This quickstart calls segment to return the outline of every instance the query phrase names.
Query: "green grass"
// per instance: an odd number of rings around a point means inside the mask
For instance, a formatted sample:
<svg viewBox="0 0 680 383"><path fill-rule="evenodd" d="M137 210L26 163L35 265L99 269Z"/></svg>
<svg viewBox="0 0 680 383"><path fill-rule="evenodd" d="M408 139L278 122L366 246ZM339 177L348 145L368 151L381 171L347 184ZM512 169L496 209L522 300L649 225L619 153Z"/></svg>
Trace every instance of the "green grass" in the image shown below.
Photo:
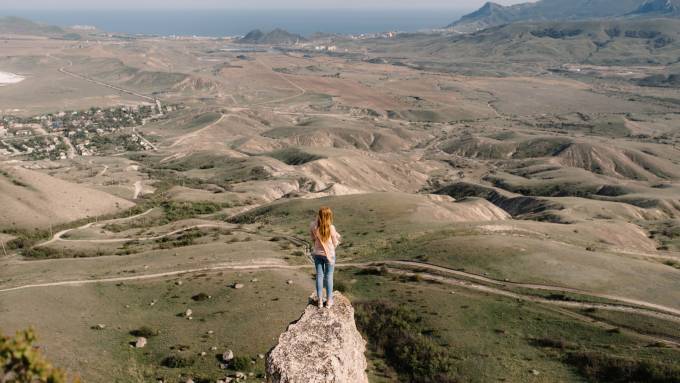
<svg viewBox="0 0 680 383"><path fill-rule="evenodd" d="M426 330L422 323L422 318L414 311L387 301L370 301L355 304L355 318L359 329L368 340L370 349L382 356L394 370L398 372L403 382L420 382L424 383L437 382L445 383L458 381L458 377L454 375L453 362L452 356L446 347L440 344L430 334L423 334Z"/></svg>
<svg viewBox="0 0 680 383"><path fill-rule="evenodd" d="M405 317L413 319L408 325L402 323L402 327L414 332L444 348L451 359L452 376L463 382L489 382L494 381L517 382L583 382L587 377L565 359L573 352L602 353L615 357L649 361L664 366L672 366L680 355L680 351L668 348L648 348L648 341L629 336L622 332L613 332L589 323L579 321L547 306L487 295L468 290L424 282L405 281L395 276L361 272L350 269L338 269L336 279L346 285L348 295L356 305L359 319L362 302L389 301L390 307L406 307L413 312ZM402 361L397 366L384 353L372 351L367 354L371 358L369 374L376 381L409 381L403 370L408 361ZM378 318L395 309L383 309ZM404 315L398 314L394 320L401 323ZM541 373L537 377L529 372L534 369ZM400 378L393 376L401 370Z"/></svg>

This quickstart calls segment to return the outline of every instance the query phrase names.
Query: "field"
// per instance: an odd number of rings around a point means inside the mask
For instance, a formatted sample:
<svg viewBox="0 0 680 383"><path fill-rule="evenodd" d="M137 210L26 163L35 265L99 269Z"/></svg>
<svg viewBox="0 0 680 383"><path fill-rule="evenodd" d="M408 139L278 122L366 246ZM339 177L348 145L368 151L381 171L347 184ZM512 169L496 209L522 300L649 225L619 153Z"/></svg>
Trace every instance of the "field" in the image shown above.
<svg viewBox="0 0 680 383"><path fill-rule="evenodd" d="M674 71L666 50L646 52L657 62L612 61L620 44L631 44L640 56L640 41L617 40L584 62L590 42L584 35L566 41L526 34L528 25L463 37L418 34L391 39L338 40L338 54L318 52L306 46L249 51L229 40L92 35L88 40L71 41L40 37L4 36L0 72L20 74L25 80L0 87L0 123L10 129L0 150L0 327L5 334L32 326L48 359L87 382L211 381L243 371L262 381L265 355L288 324L300 316L313 289L313 269L306 255L309 224L320 206L331 206L344 241L340 248L336 286L353 300L360 328L369 342L369 375L373 382L623 382L631 370L651 382L671 382L680 371L680 230L680 142L677 88L647 86L638 79ZM59 130L60 117L120 106L153 110L152 116L115 134L134 140L142 150L127 150L116 140L95 155L81 155L81 147L55 159L36 160L17 152L27 142L18 131L29 125L29 134L67 142L83 132ZM401 322L415 358L405 358L370 326L384 322L386 327ZM240 364L224 369L218 356L231 348ZM521 34L527 51L506 55ZM491 57L478 56L490 40L499 47ZM149 339L144 349L131 345L141 333ZM93 131L89 141L106 140L109 132ZM556 68L555 57L562 57L573 66ZM622 78L616 73L628 71L636 78Z"/></svg>

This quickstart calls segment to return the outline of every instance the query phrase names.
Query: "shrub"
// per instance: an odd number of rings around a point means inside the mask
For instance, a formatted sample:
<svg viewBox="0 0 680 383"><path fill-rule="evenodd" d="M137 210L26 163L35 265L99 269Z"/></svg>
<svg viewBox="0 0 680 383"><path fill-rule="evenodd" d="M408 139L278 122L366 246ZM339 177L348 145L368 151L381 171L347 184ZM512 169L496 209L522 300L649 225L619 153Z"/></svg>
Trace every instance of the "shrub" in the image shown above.
<svg viewBox="0 0 680 383"><path fill-rule="evenodd" d="M569 353L565 359L566 363L575 366L581 375L593 382L614 383L634 382L655 383L675 383L680 382L680 365L676 364L670 364L647 360L627 358L609 355L597 352L576 352Z"/></svg>
<svg viewBox="0 0 680 383"><path fill-rule="evenodd" d="M193 366L195 359L186 356L176 355L172 355L163 359L161 363L164 366L170 368L183 368Z"/></svg>
<svg viewBox="0 0 680 383"><path fill-rule="evenodd" d="M32 344L37 340L35 334L31 329L23 331L17 332L14 338L0 335L0 382L25 383L63 383L67 381L64 372L59 369L53 367L43 358L38 349L34 348Z"/></svg>
<svg viewBox="0 0 680 383"><path fill-rule="evenodd" d="M344 293L348 291L348 287L347 286L344 282L340 281L336 281L334 285L334 289L342 293Z"/></svg>
<svg viewBox="0 0 680 383"><path fill-rule="evenodd" d="M139 328L131 331L130 332L131 335L137 337L144 337L148 338L156 336L159 334L159 331L151 328L147 326L143 326Z"/></svg>
<svg viewBox="0 0 680 383"><path fill-rule="evenodd" d="M369 341L369 345L374 351L382 354L387 362L401 377L400 381L415 383L444 383L457 381L453 370L453 360L446 347L438 344L425 331L421 318L415 312L387 302L375 301L356 304L355 319L360 330Z"/></svg>
<svg viewBox="0 0 680 383"><path fill-rule="evenodd" d="M534 346L547 348L566 349L573 349L578 348L578 345L574 343L566 341L562 339L544 338L539 338L537 339L531 339L530 342Z"/></svg>
<svg viewBox="0 0 680 383"><path fill-rule="evenodd" d="M383 266L379 267L371 267L360 270L355 273L358 275L370 275L381 276L385 276L389 274L387 267Z"/></svg>
<svg viewBox="0 0 680 383"><path fill-rule="evenodd" d="M219 204L208 202L186 202L166 201L161 204L167 219L170 221L174 221L191 218L197 215L212 214L216 213L221 210L221 206Z"/></svg>
<svg viewBox="0 0 680 383"><path fill-rule="evenodd" d="M191 299L198 302L207 300L211 297L210 296L206 294L201 292L191 297Z"/></svg>
<svg viewBox="0 0 680 383"><path fill-rule="evenodd" d="M239 356L241 357L235 357L230 363L230 368L237 371L249 371L252 365L251 362L251 359L247 357Z"/></svg>

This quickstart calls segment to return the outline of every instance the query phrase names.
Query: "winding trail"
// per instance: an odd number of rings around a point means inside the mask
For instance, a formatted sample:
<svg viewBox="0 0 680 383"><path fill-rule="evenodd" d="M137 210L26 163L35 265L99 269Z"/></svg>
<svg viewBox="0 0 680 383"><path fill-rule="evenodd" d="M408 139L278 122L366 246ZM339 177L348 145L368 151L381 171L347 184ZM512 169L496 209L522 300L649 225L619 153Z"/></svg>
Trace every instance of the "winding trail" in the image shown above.
<svg viewBox="0 0 680 383"><path fill-rule="evenodd" d="M143 190L143 185L141 180L139 180L134 183L133 201L134 200L138 199L139 196Z"/></svg>
<svg viewBox="0 0 680 383"><path fill-rule="evenodd" d="M118 87L95 79L66 70L68 68L73 66L73 62L70 60L66 60L68 64L65 66L58 69L60 72L72 77L89 82L96 84L100 86L109 88L120 92L138 97L149 101L156 104L156 99L152 97L130 90ZM54 57L52 56L48 54L48 57Z"/></svg>
<svg viewBox="0 0 680 383"><path fill-rule="evenodd" d="M281 98L253 104L253 106L258 106L287 101L305 95L308 91L281 73L276 71L270 66L264 63L260 60L255 60L258 64L271 71L280 78L301 92L295 95L294 95Z"/></svg>
<svg viewBox="0 0 680 383"><path fill-rule="evenodd" d="M139 214L128 217L119 218L100 222L91 222L76 228L71 228L60 231L56 233L48 240L38 244L34 246L37 247L47 246L55 242L60 241L64 241L63 236L68 233L74 230L80 230L89 228L96 225L104 225L109 223L122 222L135 219L149 214L154 210L153 208Z"/></svg>
<svg viewBox="0 0 680 383"><path fill-rule="evenodd" d="M540 284L503 281L438 265L408 260L383 260L360 263L338 263L337 267L371 268L379 266L392 266L387 270L396 274L417 274L426 279L501 296L569 308L596 309L633 313L680 322L680 309L640 300L609 294L602 294L568 287ZM27 288L78 285L90 283L103 283L166 277L179 274L231 269L239 270L260 269L296 269L312 267L311 265L297 266L287 266L279 264L259 264L224 264L201 268L172 271L164 273L132 276L116 278L92 279L24 285L0 290L0 292L12 291ZM35 246L46 246L58 241L88 243L116 243L132 241L153 241L191 230L206 228L222 228L233 229L230 225L208 223L189 226L156 236L131 238L95 239L69 239L63 237L70 232L114 222L122 222L138 218L151 213L153 208L134 216L101 222L92 222L79 227L63 230L55 234L51 239ZM524 294L509 290L508 288L523 288L531 290L578 294L585 296L619 302L621 304L597 303L548 299L534 295ZM280 235L296 245L308 247L308 242L302 239L284 234ZM409 271L399 270L398 267L412 269Z"/></svg>
<svg viewBox="0 0 680 383"><path fill-rule="evenodd" d="M104 166L103 170L98 173L97 176L100 177L104 176L108 170L109 168L109 166L107 165L102 165Z"/></svg>
<svg viewBox="0 0 680 383"><path fill-rule="evenodd" d="M169 146L170 149L180 144L186 140L197 136L203 132L215 126L223 121L229 114L221 114L220 118L206 126L195 131L184 135L179 137L176 141ZM160 163L167 161L165 157Z"/></svg>
<svg viewBox="0 0 680 383"><path fill-rule="evenodd" d="M552 300L540 297L518 293L498 288L449 277L422 272L407 271L399 269L387 268L389 273L397 275L418 275L423 279L449 285L513 299L573 309L594 309L635 314L680 323L680 314L677 310L657 305L644 304L654 308L663 308L664 313L651 309L618 304ZM5 293L28 289L67 286L72 286L76 287L90 284L148 280L194 273L233 270L243 271L252 270L291 270L312 269L313 265L309 264L301 265L282 265L278 259L266 259L259 263L225 264L220 264L207 267L177 270L159 273L110 278L88 279L75 280L22 285L8 288L0 289L0 293ZM338 263L335 267L344 268L357 268L364 269L387 265L407 266L414 265L420 268L424 267L423 263L403 261L386 261L382 262L352 263Z"/></svg>

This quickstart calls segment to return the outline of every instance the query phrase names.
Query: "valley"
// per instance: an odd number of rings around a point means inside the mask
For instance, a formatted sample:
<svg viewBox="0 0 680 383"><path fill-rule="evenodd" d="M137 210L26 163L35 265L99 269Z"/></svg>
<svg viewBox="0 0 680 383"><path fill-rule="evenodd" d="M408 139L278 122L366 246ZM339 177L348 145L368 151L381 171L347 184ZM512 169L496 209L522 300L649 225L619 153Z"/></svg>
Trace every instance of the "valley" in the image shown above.
<svg viewBox="0 0 680 383"><path fill-rule="evenodd" d="M244 371L248 381L264 381L264 358L286 326L300 316L314 287L313 266L307 257L309 224L320 206L331 206L344 241L338 251L336 288L356 304L358 325L367 338L370 382L619 382L610 376L633 370L654 382L670 382L680 371L680 106L677 82L680 21L618 20L507 23L469 34L442 32L388 35L357 39L341 36L304 40L283 31L252 33L246 39L119 36L92 31L75 40L45 26L12 34L1 28L0 73L21 73L23 81L6 81L0 91L0 327L7 335L29 326L37 330L39 347L51 361L87 382L213 382ZM416 332L411 362L380 347L390 342L375 335L370 325L394 320ZM237 367L219 362L227 349L241 359ZM140 332L149 334L146 348L131 346Z"/></svg>

